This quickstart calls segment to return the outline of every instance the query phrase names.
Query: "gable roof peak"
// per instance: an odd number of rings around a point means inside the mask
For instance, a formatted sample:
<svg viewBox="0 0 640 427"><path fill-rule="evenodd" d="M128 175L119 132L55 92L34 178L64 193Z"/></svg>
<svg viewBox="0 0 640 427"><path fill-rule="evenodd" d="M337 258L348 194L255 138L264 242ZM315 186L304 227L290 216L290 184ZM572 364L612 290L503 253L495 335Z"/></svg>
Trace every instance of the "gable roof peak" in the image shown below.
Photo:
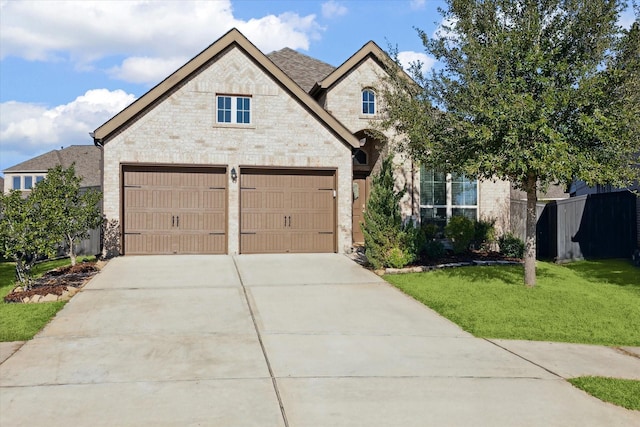
<svg viewBox="0 0 640 427"><path fill-rule="evenodd" d="M316 103L305 90L255 46L236 28L233 28L157 85L99 127L93 132L92 136L96 145L103 145L137 119L151 110L162 97L190 79L217 57L224 54L230 47L234 46L242 51L248 58L256 63L269 75L286 89L290 95L302 102L314 116L322 122L347 145L357 147L359 143L349 130L334 117Z"/></svg>

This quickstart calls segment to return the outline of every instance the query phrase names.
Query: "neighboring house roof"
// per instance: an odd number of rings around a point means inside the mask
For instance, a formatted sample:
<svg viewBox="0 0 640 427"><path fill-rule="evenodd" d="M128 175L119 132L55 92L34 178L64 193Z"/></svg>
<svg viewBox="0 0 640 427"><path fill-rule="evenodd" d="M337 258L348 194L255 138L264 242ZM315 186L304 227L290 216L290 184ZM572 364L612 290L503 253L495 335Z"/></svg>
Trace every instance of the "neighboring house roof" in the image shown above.
<svg viewBox="0 0 640 427"><path fill-rule="evenodd" d="M326 63L288 48L286 48L272 52L266 55L270 60L307 92L311 90L317 82L319 82L334 71L335 67Z"/></svg>
<svg viewBox="0 0 640 427"><path fill-rule="evenodd" d="M66 148L50 151L4 170L4 174L23 173L45 173L51 168L60 165L64 168L68 168L71 164L75 163L75 167L76 175L82 177L81 186L86 187L100 186L101 182L100 167L101 149L92 145L73 145Z"/></svg>
<svg viewBox="0 0 640 427"><path fill-rule="evenodd" d="M282 70L278 67L237 30L235 27L160 83L112 118L95 130L93 136L94 142L103 144L154 107L162 99L178 88L205 67L219 55L223 54L229 49L236 47L240 49L278 82L313 115L322 122L338 137L348 145L354 148L359 147L359 142L351 132L334 117L325 110Z"/></svg>

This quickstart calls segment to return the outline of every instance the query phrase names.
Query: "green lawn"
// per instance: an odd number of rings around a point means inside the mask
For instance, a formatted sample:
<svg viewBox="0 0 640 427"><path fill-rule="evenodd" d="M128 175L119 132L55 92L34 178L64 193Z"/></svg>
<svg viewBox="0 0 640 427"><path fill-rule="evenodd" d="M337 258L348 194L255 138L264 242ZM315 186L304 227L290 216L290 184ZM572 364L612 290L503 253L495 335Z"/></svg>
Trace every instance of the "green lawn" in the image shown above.
<svg viewBox="0 0 640 427"><path fill-rule="evenodd" d="M636 410L640 411L640 381L613 378L597 377L580 377L578 378L569 379L569 382L575 386L600 399L632 410Z"/></svg>
<svg viewBox="0 0 640 427"><path fill-rule="evenodd" d="M384 276L386 280L478 337L566 342L618 346L640 346L640 269L625 260L603 260L599 261L583 261L565 265L542 262L537 263L538 285L530 290L523 285L523 266L489 266L467 267L427 272Z"/></svg>
<svg viewBox="0 0 640 427"><path fill-rule="evenodd" d="M24 304L6 303L2 300L0 303L0 342L29 340L46 325L53 316L64 306L65 302L58 302L31 304ZM13 263L3 261L0 265L0 297L3 298L13 289L15 276L15 267ZM70 264L69 259L61 259L38 264L34 268L34 275L40 275L47 271L61 266Z"/></svg>

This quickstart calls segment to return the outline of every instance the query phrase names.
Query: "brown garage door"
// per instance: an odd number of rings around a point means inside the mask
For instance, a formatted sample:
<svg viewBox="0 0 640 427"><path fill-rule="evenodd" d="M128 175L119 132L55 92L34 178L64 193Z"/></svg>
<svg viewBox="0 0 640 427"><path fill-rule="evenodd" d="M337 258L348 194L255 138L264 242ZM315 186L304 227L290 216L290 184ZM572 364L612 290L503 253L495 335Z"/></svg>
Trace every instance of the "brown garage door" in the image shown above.
<svg viewBox="0 0 640 427"><path fill-rule="evenodd" d="M226 170L222 168L160 168L124 167L124 208L124 254L215 254L226 253L226 215Z"/></svg>
<svg viewBox="0 0 640 427"><path fill-rule="evenodd" d="M272 253L335 252L335 234L336 230L335 213L335 171L320 171L256 170L242 168L240 179L241 184L240 229L240 253Z"/></svg>

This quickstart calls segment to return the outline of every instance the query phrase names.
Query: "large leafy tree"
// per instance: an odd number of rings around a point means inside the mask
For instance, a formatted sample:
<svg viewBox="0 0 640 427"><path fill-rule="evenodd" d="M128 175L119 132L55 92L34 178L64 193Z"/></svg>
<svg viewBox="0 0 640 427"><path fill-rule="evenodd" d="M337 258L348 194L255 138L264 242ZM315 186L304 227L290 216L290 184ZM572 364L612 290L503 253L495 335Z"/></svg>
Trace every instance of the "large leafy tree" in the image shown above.
<svg viewBox="0 0 640 427"><path fill-rule="evenodd" d="M67 245L72 266L76 264L76 246L82 239L87 238L90 230L99 227L102 222L102 217L98 204L101 199L101 193L92 189L86 190L80 188L81 178L75 175L75 166L71 165L68 169L58 166L49 170L45 179L38 184L30 196L46 213L47 218L51 218L50 232L60 237Z"/></svg>
<svg viewBox="0 0 640 427"><path fill-rule="evenodd" d="M625 5L616 0L447 0L447 8L441 10L443 25L435 38L418 29L426 51L440 61L442 67L425 74L419 64L414 64L412 71L415 82L402 78L402 73L391 73L383 92L387 105L388 118L383 125L395 129L404 138L403 145L414 158L430 166L485 179L506 179L527 194L525 269L525 285L534 287L536 280L535 268L536 246L536 189L544 190L552 183L567 183L580 178L589 184L608 183L623 186L638 176L638 153L640 149L638 83L640 79L638 61L638 21L626 32L617 26L619 14Z"/></svg>

